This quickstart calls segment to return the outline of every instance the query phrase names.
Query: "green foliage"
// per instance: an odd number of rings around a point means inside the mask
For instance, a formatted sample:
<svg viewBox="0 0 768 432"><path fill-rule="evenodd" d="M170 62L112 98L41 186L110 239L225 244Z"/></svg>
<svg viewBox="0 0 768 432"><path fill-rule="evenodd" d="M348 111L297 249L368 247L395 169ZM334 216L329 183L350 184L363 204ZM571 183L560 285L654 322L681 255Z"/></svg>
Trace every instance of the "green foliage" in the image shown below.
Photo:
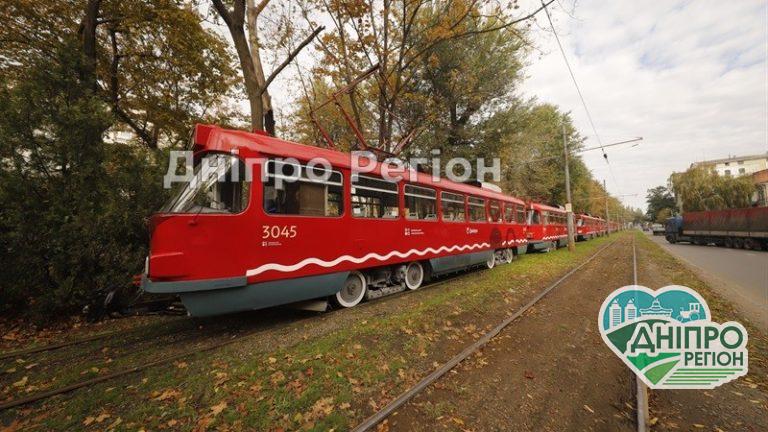
<svg viewBox="0 0 768 432"><path fill-rule="evenodd" d="M673 216L673 213L672 208L666 207L661 209L657 212L652 220L658 223L662 223L662 224L669 218Z"/></svg>
<svg viewBox="0 0 768 432"><path fill-rule="evenodd" d="M144 218L164 200L155 155L145 150L123 145L105 145L101 137L114 121L107 105L78 79L79 59L77 47L69 44L56 51L50 60L41 59L30 68L31 74L17 86L0 88L0 159L4 167L0 173L0 198L4 206L0 222L1 247L0 252L0 312L28 310L40 319L49 319L48 314L75 311L110 289L129 284L131 275L140 272L148 240Z"/></svg>
<svg viewBox="0 0 768 432"><path fill-rule="evenodd" d="M695 166L682 173L675 173L671 175L671 180L675 194L682 202L682 211L699 211L749 207L757 190L750 177L746 176L739 177L719 176L712 167L704 166Z"/></svg>
<svg viewBox="0 0 768 432"><path fill-rule="evenodd" d="M669 189L664 186L659 186L648 190L646 197L647 205L646 217L650 220L661 223L676 209L676 202ZM664 210L669 210L661 216L665 216L664 219L659 219L659 213Z"/></svg>
<svg viewBox="0 0 768 432"><path fill-rule="evenodd" d="M202 26L203 19L194 2L170 0L102 0L99 4L96 38L96 75L98 79L97 95L107 104L115 117L113 128L131 131L146 145L154 148L161 144L179 144L186 141L194 122L225 122L232 116L221 106L236 78L225 40L218 33L207 30ZM80 34L86 2L63 0L32 2L25 0L8 0L0 10L0 17L6 25L0 27L0 80L7 85L23 82L40 62L54 59L64 40L82 38ZM70 46L77 51L82 51L82 46Z"/></svg>

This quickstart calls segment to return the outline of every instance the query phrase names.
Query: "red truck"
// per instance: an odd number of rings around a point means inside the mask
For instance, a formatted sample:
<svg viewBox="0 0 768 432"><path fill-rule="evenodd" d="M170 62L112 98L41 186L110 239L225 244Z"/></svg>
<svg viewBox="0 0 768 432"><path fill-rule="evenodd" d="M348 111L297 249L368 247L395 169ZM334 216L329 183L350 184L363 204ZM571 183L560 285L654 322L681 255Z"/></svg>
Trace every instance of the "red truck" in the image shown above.
<svg viewBox="0 0 768 432"><path fill-rule="evenodd" d="M768 207L753 207L749 208L691 212L685 213L681 216L676 216L666 220L666 238L670 243L687 242L699 245L713 244L720 246L758 250L768 250Z"/></svg>

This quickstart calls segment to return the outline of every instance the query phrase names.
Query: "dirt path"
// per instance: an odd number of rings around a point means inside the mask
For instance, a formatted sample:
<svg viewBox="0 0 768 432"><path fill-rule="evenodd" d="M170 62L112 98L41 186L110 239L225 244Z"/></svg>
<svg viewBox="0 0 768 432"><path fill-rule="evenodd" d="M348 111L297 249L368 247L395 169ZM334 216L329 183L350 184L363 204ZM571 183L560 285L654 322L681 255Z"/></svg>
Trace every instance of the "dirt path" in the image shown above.
<svg viewBox="0 0 768 432"><path fill-rule="evenodd" d="M601 302L614 289L632 282L631 242L625 237L551 293L518 321L506 329L479 354L412 401L389 420L390 430L407 431L427 431L436 429L485 431L500 430L632 430L634 425L632 406L633 398L629 372L603 343L597 330L596 319Z"/></svg>
<svg viewBox="0 0 768 432"><path fill-rule="evenodd" d="M765 381L768 371L766 367L766 337L754 327L748 326L749 338L749 374L745 377L712 390L703 391L695 390L659 390L651 393L650 415L658 418L654 429L659 431L692 430L723 431L768 431L768 386ZM655 289L676 283L696 289L707 301L717 322L735 320L747 324L743 317L714 293L703 286L692 286L698 282L696 276L669 257L660 255L658 247L647 241L638 241L639 284Z"/></svg>

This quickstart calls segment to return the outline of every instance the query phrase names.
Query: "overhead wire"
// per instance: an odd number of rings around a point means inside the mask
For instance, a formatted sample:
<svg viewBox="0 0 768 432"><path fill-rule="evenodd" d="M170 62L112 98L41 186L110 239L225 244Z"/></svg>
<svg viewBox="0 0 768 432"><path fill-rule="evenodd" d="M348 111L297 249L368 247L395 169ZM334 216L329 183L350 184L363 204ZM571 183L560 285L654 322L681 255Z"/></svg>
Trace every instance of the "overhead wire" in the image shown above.
<svg viewBox="0 0 768 432"><path fill-rule="evenodd" d="M544 10L562 56L570 76L575 87L589 122L603 155L604 160L608 166L610 174L615 185L618 191L618 184L607 154L605 151L603 144L585 100L582 92L566 54L563 46L553 23L550 13L543 0L542 1L542 5L544 6Z"/></svg>

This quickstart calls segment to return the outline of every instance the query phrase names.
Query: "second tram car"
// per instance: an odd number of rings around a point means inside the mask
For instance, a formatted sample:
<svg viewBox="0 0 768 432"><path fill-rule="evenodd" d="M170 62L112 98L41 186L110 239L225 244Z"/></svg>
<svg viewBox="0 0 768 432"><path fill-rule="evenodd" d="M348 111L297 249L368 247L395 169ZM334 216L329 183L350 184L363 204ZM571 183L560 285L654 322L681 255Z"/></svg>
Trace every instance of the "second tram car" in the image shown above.
<svg viewBox="0 0 768 432"><path fill-rule="evenodd" d="M529 251L535 251L548 252L567 245L567 227L566 212L564 209L536 203L528 204L527 235L529 242L528 247Z"/></svg>

